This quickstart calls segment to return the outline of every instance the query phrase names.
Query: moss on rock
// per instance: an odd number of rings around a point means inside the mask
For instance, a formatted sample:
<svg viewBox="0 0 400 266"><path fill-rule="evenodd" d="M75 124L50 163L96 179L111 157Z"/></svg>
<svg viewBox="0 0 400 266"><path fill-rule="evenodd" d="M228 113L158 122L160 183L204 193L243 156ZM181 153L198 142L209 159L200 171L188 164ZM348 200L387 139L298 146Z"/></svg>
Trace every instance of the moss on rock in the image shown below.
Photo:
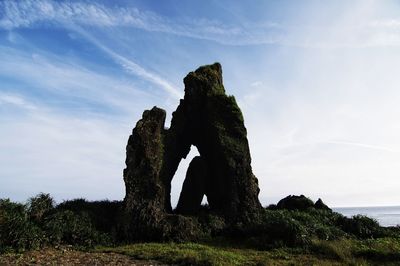
<svg viewBox="0 0 400 266"><path fill-rule="evenodd" d="M183 216L173 214L170 201L171 181L182 158L186 158L192 144L198 148L203 167L207 169L207 173L199 177L189 174L182 192L181 206L190 206L191 213L200 205L202 196L206 194L211 212L231 221L247 223L262 209L258 197L258 182L251 169L251 160L244 119L234 97L226 95L222 77L222 69L219 62L211 65L203 66L184 77L185 95L173 115L170 129L164 129L165 111L156 107L143 113L143 117L136 125L128 141L126 167L124 174L126 193L122 223L124 234L134 239L170 239L179 235L179 238L194 238L196 233L196 222ZM173 230L178 224L182 233ZM194 202L189 196L193 194L197 196ZM200 190L196 184L201 184Z"/></svg>

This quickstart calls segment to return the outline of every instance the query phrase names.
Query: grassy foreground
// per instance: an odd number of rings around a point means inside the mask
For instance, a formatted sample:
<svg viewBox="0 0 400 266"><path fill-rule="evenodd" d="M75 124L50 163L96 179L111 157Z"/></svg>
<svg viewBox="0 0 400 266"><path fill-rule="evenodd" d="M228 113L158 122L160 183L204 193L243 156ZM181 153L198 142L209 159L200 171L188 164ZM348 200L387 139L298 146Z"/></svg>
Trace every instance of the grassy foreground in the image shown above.
<svg viewBox="0 0 400 266"><path fill-rule="evenodd" d="M231 246L220 243L141 243L115 247L98 247L94 249L94 252L116 253L130 256L135 259L146 260L155 260L163 263L185 265L400 265L400 240L392 238L383 238L375 240L351 240L347 239L331 241L320 240L316 240L307 248L280 248L263 251L236 246Z"/></svg>

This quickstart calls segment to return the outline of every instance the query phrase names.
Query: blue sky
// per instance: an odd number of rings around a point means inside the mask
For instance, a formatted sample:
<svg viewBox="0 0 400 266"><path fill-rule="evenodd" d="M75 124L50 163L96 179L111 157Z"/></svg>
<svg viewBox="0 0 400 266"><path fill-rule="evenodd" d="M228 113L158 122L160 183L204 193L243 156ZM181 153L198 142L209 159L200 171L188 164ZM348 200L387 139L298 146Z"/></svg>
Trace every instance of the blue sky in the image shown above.
<svg viewBox="0 0 400 266"><path fill-rule="evenodd" d="M332 206L400 205L400 104L400 74L400 6L397 1L240 1L50 1L43 0L13 1L1 0L0 9L0 196L22 201L41 191L51 193L57 201L79 197L91 199L122 199L125 193L122 176L124 166L126 141L132 129L144 110L156 105L168 110L167 124L183 93L183 77L198 66L218 61L222 63L227 93L235 95L244 114L253 160L253 169L260 182L260 200L264 205L275 202L289 194L305 194L316 200L319 196ZM189 159L182 162L173 182L172 201L176 202L189 160L197 153L193 148Z"/></svg>

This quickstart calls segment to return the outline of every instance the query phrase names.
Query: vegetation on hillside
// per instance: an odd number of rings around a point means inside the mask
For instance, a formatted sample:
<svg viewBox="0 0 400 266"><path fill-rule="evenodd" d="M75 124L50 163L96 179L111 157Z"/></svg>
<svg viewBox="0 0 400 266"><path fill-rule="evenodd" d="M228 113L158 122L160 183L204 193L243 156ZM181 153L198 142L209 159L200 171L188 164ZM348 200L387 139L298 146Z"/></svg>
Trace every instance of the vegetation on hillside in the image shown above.
<svg viewBox="0 0 400 266"><path fill-rule="evenodd" d="M191 218L198 222L202 231L201 236L196 243L138 243L125 246L124 240L118 233L118 217L122 202L114 201L97 201L91 202L81 199L66 201L56 205L50 195L42 193L31 198L24 204L12 202L7 199L0 199L0 253L18 252L46 247L55 247L65 245L71 245L77 248L93 249L96 245L98 251L126 254L137 259L150 259L168 263L198 264L205 265L230 265L255 264L276 259L290 261L300 259L317 259L350 263L354 260L380 261L391 262L400 261L400 227L384 228L373 219L360 215L349 218L328 209L320 209L309 207L301 209L284 209L273 206L267 208L250 224L228 224L222 219L210 213L206 206L202 207L200 214Z"/></svg>
<svg viewBox="0 0 400 266"><path fill-rule="evenodd" d="M26 204L12 202L8 199L0 199L0 252L13 251L22 251L32 249L36 249L44 246L73 245L79 247L91 247L97 244L107 244L112 243L111 232L107 229L111 227L111 222L105 226L108 216L104 214L104 208L96 208L96 206L112 206L117 203L107 201L90 203L84 200L78 200L68 201L55 206L54 201L49 194L42 193L34 197L30 198Z"/></svg>

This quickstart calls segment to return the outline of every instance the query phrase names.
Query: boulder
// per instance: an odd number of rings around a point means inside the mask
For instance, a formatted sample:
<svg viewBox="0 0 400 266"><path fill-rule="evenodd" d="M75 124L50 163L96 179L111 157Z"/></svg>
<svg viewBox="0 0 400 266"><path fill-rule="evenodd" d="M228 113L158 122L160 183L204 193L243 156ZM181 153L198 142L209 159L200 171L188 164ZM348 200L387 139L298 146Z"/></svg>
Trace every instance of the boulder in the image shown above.
<svg viewBox="0 0 400 266"><path fill-rule="evenodd" d="M289 195L278 202L277 205L271 205L266 208L269 209L280 209L297 210L301 210L303 211L308 209L311 208L331 211L331 209L326 205L324 203L320 198L314 204L312 200L307 197L303 195L298 196L294 195Z"/></svg>
<svg viewBox="0 0 400 266"><path fill-rule="evenodd" d="M319 198L315 203L314 206L317 210L318 209L332 211L332 209L327 206L322 200L322 199Z"/></svg>
<svg viewBox="0 0 400 266"><path fill-rule="evenodd" d="M280 200L277 204L276 208L279 209L298 210L306 210L310 208L314 208L314 204L312 200L308 198L303 195L298 196L294 195L290 195Z"/></svg>

